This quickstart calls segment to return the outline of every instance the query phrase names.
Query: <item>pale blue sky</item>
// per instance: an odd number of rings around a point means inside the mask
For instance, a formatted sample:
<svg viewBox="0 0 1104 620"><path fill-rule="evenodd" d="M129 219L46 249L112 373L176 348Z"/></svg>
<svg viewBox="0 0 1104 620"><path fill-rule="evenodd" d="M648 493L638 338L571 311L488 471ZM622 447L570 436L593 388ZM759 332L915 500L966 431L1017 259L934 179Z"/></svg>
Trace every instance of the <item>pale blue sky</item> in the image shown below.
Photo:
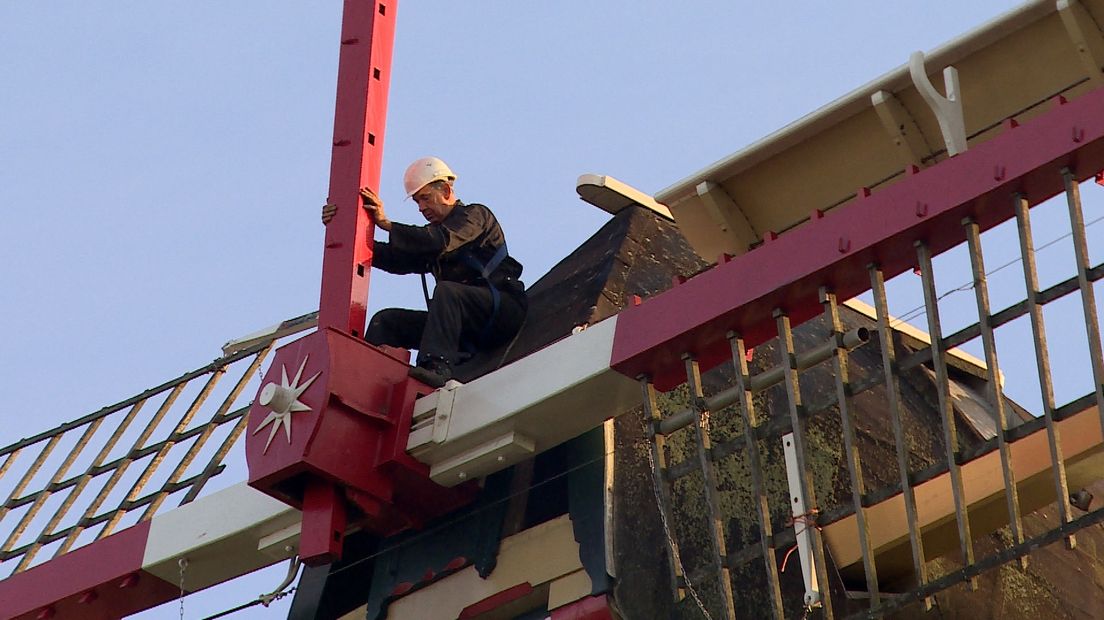
<svg viewBox="0 0 1104 620"><path fill-rule="evenodd" d="M69 2L0 4L0 202L5 222L0 228L0 325L5 326L0 384L6 406L2 445L134 394L217 357L223 341L317 308L322 232L317 211L326 198L340 14L339 2ZM609 218L576 198L573 184L580 173L610 174L649 193L663 188L904 63L913 50L929 50L1016 6L1012 1L943 1L746 3L732 2L400 2L382 188L392 219L419 222L414 206L401 200L401 171L415 157L438 154L458 171L460 198L486 203L498 213L530 284ZM245 602L280 580L281 566L259 577L186 600L187 618L200 617ZM369 306L420 305L417 281L374 274ZM283 617L287 605L241 613L236 618ZM178 609L174 605L147 613L146 618L176 618Z"/></svg>

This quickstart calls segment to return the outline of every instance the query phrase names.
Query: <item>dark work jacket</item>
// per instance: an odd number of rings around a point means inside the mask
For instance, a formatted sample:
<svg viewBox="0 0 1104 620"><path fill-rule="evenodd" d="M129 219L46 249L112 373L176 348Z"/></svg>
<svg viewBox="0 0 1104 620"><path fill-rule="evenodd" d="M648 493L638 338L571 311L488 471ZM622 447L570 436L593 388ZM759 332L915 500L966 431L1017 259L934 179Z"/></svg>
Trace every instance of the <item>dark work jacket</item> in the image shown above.
<svg viewBox="0 0 1104 620"><path fill-rule="evenodd" d="M502 229L490 209L480 204L465 204L458 201L443 221L422 226L393 223L389 236L390 242L375 241L372 265L393 274L432 273L438 282L444 281L478 285L485 284L480 273L462 257L465 252L470 253L482 265L487 264L494 256L498 248L506 242ZM508 255L491 275L492 284L502 292L524 298L524 286L519 280L524 267L512 257Z"/></svg>

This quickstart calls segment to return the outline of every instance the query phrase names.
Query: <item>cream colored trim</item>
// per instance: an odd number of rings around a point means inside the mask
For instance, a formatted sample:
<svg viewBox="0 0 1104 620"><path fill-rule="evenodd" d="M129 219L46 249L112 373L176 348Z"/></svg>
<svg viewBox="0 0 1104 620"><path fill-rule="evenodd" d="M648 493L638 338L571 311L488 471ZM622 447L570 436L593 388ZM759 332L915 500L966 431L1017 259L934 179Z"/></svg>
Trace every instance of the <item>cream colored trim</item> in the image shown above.
<svg viewBox="0 0 1104 620"><path fill-rule="evenodd" d="M1075 47L1090 79L1096 87L1104 85L1104 74L1101 69L1104 64L1104 37L1096 23L1083 5L1077 0L1058 0L1057 8L1071 41Z"/></svg>
<svg viewBox="0 0 1104 620"><path fill-rule="evenodd" d="M963 465L961 470L973 537L978 537L1004 526L1008 521L1000 454L994 450ZM879 580L889 580L911 572L911 553L902 495L898 494L866 509L871 543L876 552ZM1091 407L1056 423L1062 442L1069 489L1078 489L1100 479L1104 461L1100 423L1096 407ZM1054 502L1055 492L1046 429L1041 427L1032 434L1009 444L1019 493L1021 513L1026 515ZM925 553L929 560L959 549L953 497L947 472L915 487L918 522L921 528ZM834 560L848 578L862 569L855 515L823 527L823 533Z"/></svg>
<svg viewBox="0 0 1104 620"><path fill-rule="evenodd" d="M526 583L537 589L583 569L579 556L579 546L575 540L571 520L566 514L558 518L502 540L495 571L486 579L480 578L473 567L469 567L398 600L390 605L387 617L391 619L453 620L467 607L514 586ZM564 601L564 597L578 589L577 577L557 585L557 600ZM584 595L591 594L588 588Z"/></svg>
<svg viewBox="0 0 1104 620"><path fill-rule="evenodd" d="M916 122L908 111L894 94L884 90L880 90L871 95L871 101L884 128L901 155L901 164L923 167L923 158L931 151L922 132Z"/></svg>
<svg viewBox="0 0 1104 620"><path fill-rule="evenodd" d="M591 595L593 591L593 583L585 570L581 569L555 580L550 583L547 606L550 611L569 604Z"/></svg>
<svg viewBox="0 0 1104 620"><path fill-rule="evenodd" d="M967 143L958 72L953 66L947 66L943 70L945 97L934 87L927 73L924 53L917 51L910 56L909 63L910 74L914 86L938 121L947 153L952 157L967 150Z"/></svg>
<svg viewBox="0 0 1104 620"><path fill-rule="evenodd" d="M656 199L669 206L694 195L696 186L703 180L726 178L755 165L822 132L831 126L865 109L869 104L869 94L883 89L892 93L911 84L908 66L904 65L854 90L829 104L773 133L745 148L655 193ZM1000 39L1055 12L1054 0L1032 0L976 28L967 34L939 47L926 56L931 63L945 66L954 64Z"/></svg>
<svg viewBox="0 0 1104 620"><path fill-rule="evenodd" d="M614 533L615 516L614 511L616 505L614 491L615 476L616 472L615 465L616 430L615 422L612 418L603 422L605 457L604 480L604 535L605 561L608 574L616 579L615 544Z"/></svg>
<svg viewBox="0 0 1104 620"><path fill-rule="evenodd" d="M275 340L299 333L316 327L318 323L318 310L282 322L252 333L229 341L222 346L223 355L228 355L266 341Z"/></svg>
<svg viewBox="0 0 1104 620"><path fill-rule="evenodd" d="M781 234L810 220L810 214L847 204L865 188L877 192L906 178L901 155L915 163L933 164L1003 134L1002 121L1012 117L1023 124L1049 109L1048 102L1057 92L1072 100L1094 88L1087 76L1098 79L1104 54L1104 40L1093 18L1104 19L1104 0L1079 0L1060 16L1054 0L1035 0L930 53L915 53L912 62L896 69L752 145L658 192L655 199L668 206L685 238L702 257L713 260L722 251L735 254L746 244L734 222L745 217L751 229L764 236L770 231ZM738 209L725 207L722 202L698 190L703 182L717 185ZM931 85L945 67L952 79L945 96ZM885 139L888 124L891 140Z"/></svg>
<svg viewBox="0 0 1104 620"><path fill-rule="evenodd" d="M614 315L498 370L465 384L448 385L416 401L414 411L417 427L408 440L407 450L416 459L431 466L430 477L439 484L452 486L502 469L598 427L604 421L640 404L639 384L609 367L617 319ZM434 429L448 428L443 436Z"/></svg>
<svg viewBox="0 0 1104 620"><path fill-rule="evenodd" d="M735 245L725 248L729 254L737 255L745 253L760 237L745 214L722 186L710 181L704 181L696 187L696 192L708 212L723 232ZM711 256L705 258L714 259L717 257Z"/></svg>
<svg viewBox="0 0 1104 620"><path fill-rule="evenodd" d="M667 219L673 221L672 214L666 206L659 203L651 196L611 176L590 174L583 174L577 178L576 190L581 199L603 210L615 215L622 210L631 206L639 206L654 212Z"/></svg>

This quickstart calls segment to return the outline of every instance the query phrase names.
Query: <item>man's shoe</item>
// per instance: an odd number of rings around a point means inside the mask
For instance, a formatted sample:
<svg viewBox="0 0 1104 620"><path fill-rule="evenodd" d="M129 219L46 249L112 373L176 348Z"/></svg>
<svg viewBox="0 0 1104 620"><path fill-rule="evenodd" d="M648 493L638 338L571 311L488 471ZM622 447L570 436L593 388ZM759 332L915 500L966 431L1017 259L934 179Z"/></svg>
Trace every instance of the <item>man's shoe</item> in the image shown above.
<svg viewBox="0 0 1104 620"><path fill-rule="evenodd" d="M408 372L409 376L433 388L439 388L452 378L451 368L446 365L435 365L431 367L417 366L411 368Z"/></svg>

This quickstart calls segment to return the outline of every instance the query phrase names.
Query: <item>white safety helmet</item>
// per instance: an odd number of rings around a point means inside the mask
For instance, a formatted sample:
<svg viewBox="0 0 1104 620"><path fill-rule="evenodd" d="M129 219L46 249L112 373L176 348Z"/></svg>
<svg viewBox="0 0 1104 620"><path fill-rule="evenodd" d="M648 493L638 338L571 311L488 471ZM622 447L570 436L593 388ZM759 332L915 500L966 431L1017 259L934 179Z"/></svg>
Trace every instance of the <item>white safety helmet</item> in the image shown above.
<svg viewBox="0 0 1104 620"><path fill-rule="evenodd" d="M430 183L441 180L454 181L457 177L444 161L435 157L425 157L412 162L405 171L403 183L408 198Z"/></svg>

